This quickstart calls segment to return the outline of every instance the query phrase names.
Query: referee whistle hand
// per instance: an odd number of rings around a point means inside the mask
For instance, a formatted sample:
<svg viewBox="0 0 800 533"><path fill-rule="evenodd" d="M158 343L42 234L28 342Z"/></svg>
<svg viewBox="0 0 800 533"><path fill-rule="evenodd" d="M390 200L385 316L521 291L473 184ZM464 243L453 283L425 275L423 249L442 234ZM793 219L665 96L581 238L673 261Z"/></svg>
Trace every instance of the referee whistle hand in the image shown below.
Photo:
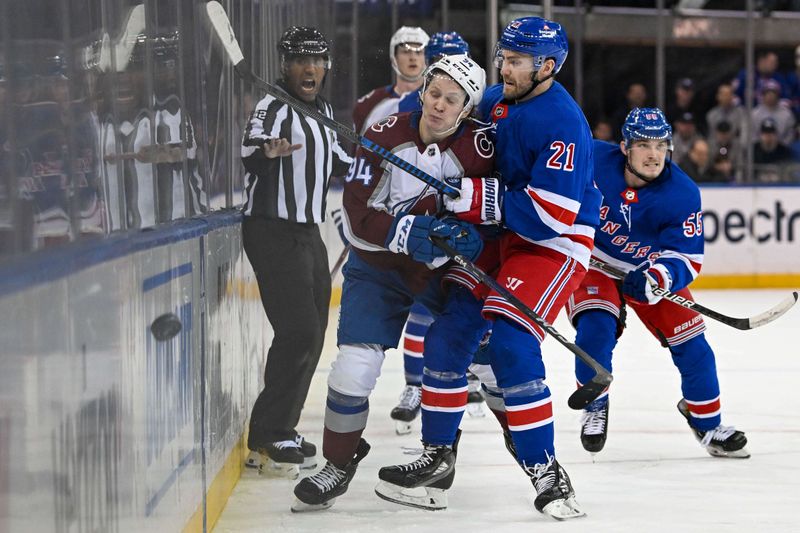
<svg viewBox="0 0 800 533"><path fill-rule="evenodd" d="M291 145L288 140L281 138L268 140L263 146L264 154L268 158L284 157L301 148L302 144L297 144Z"/></svg>

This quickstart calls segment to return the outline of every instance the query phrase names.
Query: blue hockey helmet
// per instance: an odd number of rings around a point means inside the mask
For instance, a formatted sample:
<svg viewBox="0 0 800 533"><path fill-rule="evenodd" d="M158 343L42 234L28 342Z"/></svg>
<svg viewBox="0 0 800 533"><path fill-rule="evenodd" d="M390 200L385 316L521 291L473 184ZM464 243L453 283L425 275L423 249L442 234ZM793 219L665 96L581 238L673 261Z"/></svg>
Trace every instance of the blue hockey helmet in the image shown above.
<svg viewBox="0 0 800 533"><path fill-rule="evenodd" d="M554 74L558 73L567 58L568 52L568 43L566 33L562 26L558 23L538 17L523 17L510 22L503 31L496 46L495 53L496 63L502 50L511 50L532 56L534 60L534 70L538 71L547 59L553 59L555 63Z"/></svg>
<svg viewBox="0 0 800 533"><path fill-rule="evenodd" d="M450 32L438 32L432 35L425 49L426 64L431 65L443 56L450 55L469 55L469 46L459 33L454 31Z"/></svg>
<svg viewBox="0 0 800 533"><path fill-rule="evenodd" d="M622 127L622 136L627 147L629 147L631 142L638 139L653 140L666 140L669 145L669 149L672 150L672 129L663 112L658 108L634 108L627 116Z"/></svg>

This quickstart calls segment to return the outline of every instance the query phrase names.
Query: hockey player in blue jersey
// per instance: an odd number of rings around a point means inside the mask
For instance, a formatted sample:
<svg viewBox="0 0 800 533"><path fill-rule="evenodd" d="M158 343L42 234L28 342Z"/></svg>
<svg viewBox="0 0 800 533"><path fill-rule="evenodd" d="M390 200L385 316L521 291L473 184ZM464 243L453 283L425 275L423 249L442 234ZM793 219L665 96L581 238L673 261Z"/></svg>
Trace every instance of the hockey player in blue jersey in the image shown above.
<svg viewBox="0 0 800 533"><path fill-rule="evenodd" d="M595 141L595 181L604 196L593 256L628 273L624 280L616 280L592 268L568 303L569 315L577 329L576 343L610 371L613 349L625 326L625 306L630 307L659 341L668 348L680 372L683 397L678 404L679 411L687 420L694 434L712 456L748 458L745 434L721 423L720 393L713 351L704 337L705 325L699 313L653 296L652 286L657 285L692 300L687 287L699 273L703 260L702 212L699 188L679 167L666 158L671 148L672 132L663 113L657 108L636 108L630 112L622 128L623 141L618 145ZM609 404L607 391L586 409L582 422L581 441L587 451L598 453L605 444L608 426ZM589 367L577 359L576 376L579 383L584 383L594 375Z"/></svg>
<svg viewBox="0 0 800 533"><path fill-rule="evenodd" d="M503 83L488 89L481 103L482 114L495 124L495 179L460 179L460 199L444 203L462 219L501 222L509 231L500 239L500 264L497 279L531 308L551 323L586 274L602 195L593 185L592 140L590 130L582 111L563 87L553 79L565 61L568 51L566 34L558 23L534 17L513 20L504 30L496 49L496 66L501 69ZM552 405L540 345L545 335L541 328L496 293L489 293L481 313L494 324L486 351L508 412L497 415L518 461L536 489L535 509L559 520L583 516L564 468L555 459ZM454 473L455 445L461 412L452 405L453 394L446 394L462 384L448 377L462 373L470 361L438 360L426 341L422 412L424 453L416 462L384 468L378 473L383 483L393 484L397 503L426 507L424 499L413 499L395 489L425 486L429 495L439 480ZM376 490L386 496L393 487L379 485Z"/></svg>

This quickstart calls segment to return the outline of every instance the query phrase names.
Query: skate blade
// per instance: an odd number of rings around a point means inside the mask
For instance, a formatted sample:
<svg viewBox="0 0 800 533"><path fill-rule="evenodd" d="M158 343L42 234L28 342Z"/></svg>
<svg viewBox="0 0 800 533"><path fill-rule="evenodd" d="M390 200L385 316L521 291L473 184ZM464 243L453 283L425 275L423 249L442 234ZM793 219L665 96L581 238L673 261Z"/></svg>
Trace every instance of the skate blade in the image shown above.
<svg viewBox="0 0 800 533"><path fill-rule="evenodd" d="M406 435L412 433L412 423L410 422L395 420L395 431L398 436Z"/></svg>
<svg viewBox="0 0 800 533"><path fill-rule="evenodd" d="M298 513L307 512L311 512L323 510L330 508L333 504L337 498L334 498L330 500L320 504L308 504L298 499L295 500L291 507L291 512Z"/></svg>
<svg viewBox="0 0 800 533"><path fill-rule="evenodd" d="M749 451L745 448L741 448L740 450L732 451L726 451L716 448L710 446L706 448L706 449L709 454L714 457L726 458L741 459L746 459L750 457Z"/></svg>
<svg viewBox="0 0 800 533"><path fill-rule="evenodd" d="M447 495L446 490L427 487L406 488L390 483L381 480L375 487L375 493L381 498L387 501L398 504L430 511L443 510L447 508Z"/></svg>
<svg viewBox="0 0 800 533"><path fill-rule="evenodd" d="M555 500L544 506L542 513L549 517L559 521L562 521L575 518L585 517L587 514L580 509L574 497L570 496L569 498L561 500Z"/></svg>
<svg viewBox="0 0 800 533"><path fill-rule="evenodd" d="M486 412L483 408L483 403L468 403L466 407L466 411L469 417L476 418L482 418L486 416Z"/></svg>
<svg viewBox="0 0 800 533"><path fill-rule="evenodd" d="M300 474L300 465L291 463L277 463L271 459L269 459L262 463L259 468L259 474L265 477L272 478L281 478L293 480L297 479Z"/></svg>
<svg viewBox="0 0 800 533"><path fill-rule="evenodd" d="M303 463L300 465L300 469L305 470L315 469L317 466L317 461L315 456L311 457L307 457L305 458Z"/></svg>

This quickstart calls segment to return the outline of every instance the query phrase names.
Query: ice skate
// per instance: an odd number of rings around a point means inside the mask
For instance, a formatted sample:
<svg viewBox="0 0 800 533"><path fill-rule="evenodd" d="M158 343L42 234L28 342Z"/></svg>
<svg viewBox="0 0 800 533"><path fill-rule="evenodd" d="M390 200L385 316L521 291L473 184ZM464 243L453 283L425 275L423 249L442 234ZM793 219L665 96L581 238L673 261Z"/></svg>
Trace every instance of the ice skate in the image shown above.
<svg viewBox="0 0 800 533"><path fill-rule="evenodd" d="M317 473L301 480L294 488L294 493L297 498L291 508L292 512L302 512L328 509L334 503L336 498L346 492L350 482L354 476L359 462L369 453L370 445L361 437L354 458L343 468L339 468L329 462Z"/></svg>
<svg viewBox="0 0 800 533"><path fill-rule="evenodd" d="M540 512L556 520L564 520L586 516L575 499L575 494L568 476L566 472L553 457L549 457L547 464L538 464L523 467L525 471L530 477L537 494L534 503L535 508Z"/></svg>
<svg viewBox="0 0 800 533"><path fill-rule="evenodd" d="M466 412L469 417L480 418L487 416L483 406L485 402L480 390L481 385L479 379L474 374L467 372L468 386L468 391Z"/></svg>
<svg viewBox="0 0 800 533"><path fill-rule="evenodd" d="M409 434L413 428L411 424L418 415L421 407L421 386L413 385L406 385L401 394L398 405L392 409L390 416L395 422L395 428L397 435L402 435Z"/></svg>
<svg viewBox="0 0 800 533"><path fill-rule="evenodd" d="M585 450L593 454L600 452L603 448L606 442L608 426L609 404L608 397L596 400L590 404L584 411L581 423L581 442Z"/></svg>
<svg viewBox="0 0 800 533"><path fill-rule="evenodd" d="M447 499L446 490L452 486L455 474L455 465L458 436L453 446L426 444L421 457L411 463L384 467L379 470L380 481L375 488L376 494L383 499L391 502L427 510L441 510L447 508Z"/></svg>
<svg viewBox="0 0 800 533"><path fill-rule="evenodd" d="M299 477L300 469L305 460L300 447L294 439L269 443L249 453L245 463L246 467L257 471L262 476L295 479Z"/></svg>
<svg viewBox="0 0 800 533"><path fill-rule="evenodd" d="M316 468L317 464L316 458L317 448L314 444L308 441L301 435L297 434L295 438L295 441L298 445L304 458L304 462L300 465L300 469L307 470Z"/></svg>
<svg viewBox="0 0 800 533"><path fill-rule="evenodd" d="M684 399L681 399L677 405L678 410L686 419L692 431L696 438L709 454L715 457L736 458L749 458L750 454L745 447L747 443L747 439L744 433L735 429L734 427L721 425L709 431L701 431L691 426L690 415L688 407Z"/></svg>

